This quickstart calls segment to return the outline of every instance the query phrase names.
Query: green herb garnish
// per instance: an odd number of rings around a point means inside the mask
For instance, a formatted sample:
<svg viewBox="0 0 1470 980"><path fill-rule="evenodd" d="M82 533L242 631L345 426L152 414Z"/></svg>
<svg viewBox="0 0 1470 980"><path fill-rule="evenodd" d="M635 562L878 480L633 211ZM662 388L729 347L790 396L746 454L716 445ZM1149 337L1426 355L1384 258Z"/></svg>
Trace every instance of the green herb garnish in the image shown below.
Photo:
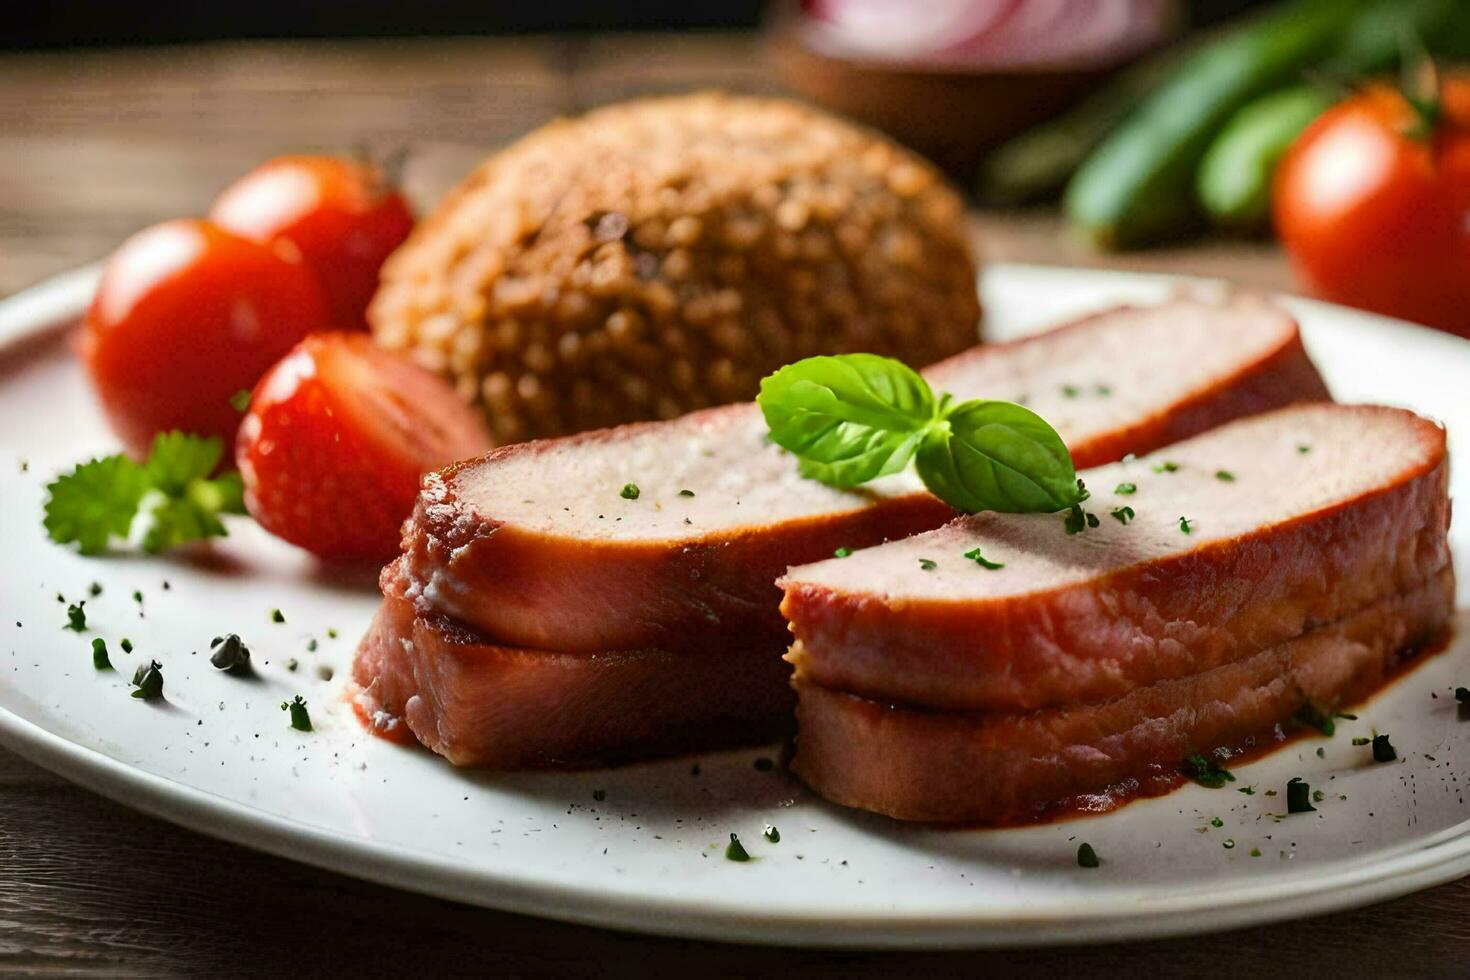
<svg viewBox="0 0 1470 980"><path fill-rule="evenodd" d="M773 825L766 825L763 834L764 838L770 843L779 843L781 839L780 831Z"/></svg>
<svg viewBox="0 0 1470 980"><path fill-rule="evenodd" d="M1134 510L1129 506L1122 506L1111 511L1109 515L1126 526L1136 515Z"/></svg>
<svg viewBox="0 0 1470 980"><path fill-rule="evenodd" d="M1003 563L995 562L987 559L983 556L979 547L973 549L964 553L963 557L971 560L982 567L989 570L997 570L1005 567Z"/></svg>
<svg viewBox="0 0 1470 980"><path fill-rule="evenodd" d="M1180 468L1180 464L1166 460L1152 467L1154 473L1160 474L1177 472Z"/></svg>
<svg viewBox="0 0 1470 980"><path fill-rule="evenodd" d="M76 542L81 553L91 555L103 552L112 538L127 538L140 510L145 511L149 522L142 541L143 549L154 554L188 541L226 535L220 514L244 513L242 486L238 473L229 473L210 479L224 452L220 438L204 438L175 431L157 435L146 463L141 465L120 454L82 463L48 485L44 524L51 539L60 544Z"/></svg>
<svg viewBox="0 0 1470 980"><path fill-rule="evenodd" d="M103 589L102 585L98 582L94 581L89 585L89 595L94 598L98 596L102 593Z"/></svg>
<svg viewBox="0 0 1470 980"><path fill-rule="evenodd" d="M840 546L834 550L833 557L838 558L844 558L848 557L852 554L852 550L845 546Z"/></svg>
<svg viewBox="0 0 1470 980"><path fill-rule="evenodd" d="M1210 824L1212 827L1219 828L1223 827L1223 819L1217 816L1210 819Z"/></svg>
<svg viewBox="0 0 1470 980"><path fill-rule="evenodd" d="M1182 533L1187 534L1192 534L1192 522L1182 515L1179 520L1179 528Z"/></svg>
<svg viewBox="0 0 1470 980"><path fill-rule="evenodd" d="M1115 488L1115 493L1121 495L1129 495L1137 493L1137 484L1130 482L1124 482L1118 484Z"/></svg>
<svg viewBox="0 0 1470 980"><path fill-rule="evenodd" d="M162 665L157 661L151 661L146 665L140 665L136 670L131 682L135 689L130 693L133 698L148 700L155 700L162 697L163 685Z"/></svg>
<svg viewBox="0 0 1470 980"><path fill-rule="evenodd" d="M695 492L691 490L687 489L682 489L678 491L678 495L682 497L687 497L691 498L696 496Z"/></svg>
<svg viewBox="0 0 1470 980"><path fill-rule="evenodd" d="M1065 384L1061 386L1060 391L1065 398L1072 399L1077 397L1080 392L1076 386L1069 384Z"/></svg>
<svg viewBox="0 0 1470 980"><path fill-rule="evenodd" d="M1193 753L1185 758L1186 774L1196 782L1209 788L1221 788L1228 782L1235 782L1235 776L1217 762L1201 753Z"/></svg>
<svg viewBox="0 0 1470 980"><path fill-rule="evenodd" d="M134 650L133 645L129 639L125 637L120 642L120 647L124 653L130 653Z"/></svg>
<svg viewBox="0 0 1470 980"><path fill-rule="evenodd" d="M956 403L949 395L938 397L918 373L895 360L866 353L808 358L782 368L762 381L758 400L773 442L797 456L803 476L843 489L904 470L912 461L918 476L933 494L960 511L1056 512L1080 501L1072 459L1057 432L1037 414L1012 402L977 400Z"/></svg>
<svg viewBox="0 0 1470 980"><path fill-rule="evenodd" d="M736 833L729 834L729 842L725 850L725 856L727 860L738 862L746 862L750 860L750 856L740 841Z"/></svg>
<svg viewBox="0 0 1470 980"><path fill-rule="evenodd" d="M307 707L307 703L300 695L296 695L291 702L281 702L282 711L289 711L290 721L290 727L298 731L309 732L313 730Z"/></svg>
<svg viewBox="0 0 1470 980"><path fill-rule="evenodd" d="M1294 777L1289 780L1286 788L1287 792L1287 807L1288 813L1314 812L1316 808L1310 803L1310 785L1299 777Z"/></svg>
<svg viewBox="0 0 1470 980"><path fill-rule="evenodd" d="M221 637L215 637L211 642L212 651L210 661L215 668L239 676L248 674L251 670L249 650L238 635L231 633Z"/></svg>
<svg viewBox="0 0 1470 980"><path fill-rule="evenodd" d="M1307 702L1294 714L1293 719L1299 724L1317 729L1323 735L1329 737L1333 736L1335 732L1335 722L1331 714L1322 711L1311 703Z"/></svg>
<svg viewBox="0 0 1470 980"><path fill-rule="evenodd" d="M926 558L919 558L918 563L921 569L925 571L934 571L937 567L937 562Z"/></svg>
<svg viewBox="0 0 1470 980"><path fill-rule="evenodd" d="M93 664L95 670L113 670L112 666L104 638L98 637L92 640L91 644Z"/></svg>
<svg viewBox="0 0 1470 980"><path fill-rule="evenodd" d="M1077 862L1080 868L1098 868L1100 865L1100 860L1093 847L1088 842L1084 842L1079 845L1077 853Z"/></svg>
<svg viewBox="0 0 1470 980"><path fill-rule="evenodd" d="M1372 740L1372 752L1374 760L1381 763L1391 762L1397 759L1396 749L1391 745L1388 734L1375 734Z"/></svg>
<svg viewBox="0 0 1470 980"><path fill-rule="evenodd" d="M1351 745L1359 747L1369 745L1372 740L1368 737L1361 736L1352 738Z"/></svg>
<svg viewBox="0 0 1470 980"><path fill-rule="evenodd" d="M278 608L273 608L270 612L270 618L272 623L279 624L284 624L286 620L282 611Z"/></svg>
<svg viewBox="0 0 1470 980"><path fill-rule="evenodd" d="M640 489L635 483L626 483L621 490L619 495L624 499L631 500L635 500L639 498L640 494Z"/></svg>
<svg viewBox="0 0 1470 980"><path fill-rule="evenodd" d="M85 609L85 600L73 604L69 604L66 611L68 622L64 628L83 633L87 628L87 623Z"/></svg>
<svg viewBox="0 0 1470 980"><path fill-rule="evenodd" d="M1068 535L1080 533L1088 528L1095 528L1099 526L1100 520L1096 515L1083 509L1079 504L1073 504L1069 509L1064 521L1064 529Z"/></svg>
<svg viewBox="0 0 1470 980"><path fill-rule="evenodd" d="M1235 476L1231 471L1223 470L1217 470L1214 475L1216 479L1222 482L1235 482Z"/></svg>
<svg viewBox="0 0 1470 980"><path fill-rule="evenodd" d="M1308 454L1311 450L1311 446L1306 444L1300 444L1296 447L1299 454Z"/></svg>
<svg viewBox="0 0 1470 980"><path fill-rule="evenodd" d="M247 410L250 404L251 398L251 390L242 388L232 395L229 400L230 404L236 411L243 412Z"/></svg>

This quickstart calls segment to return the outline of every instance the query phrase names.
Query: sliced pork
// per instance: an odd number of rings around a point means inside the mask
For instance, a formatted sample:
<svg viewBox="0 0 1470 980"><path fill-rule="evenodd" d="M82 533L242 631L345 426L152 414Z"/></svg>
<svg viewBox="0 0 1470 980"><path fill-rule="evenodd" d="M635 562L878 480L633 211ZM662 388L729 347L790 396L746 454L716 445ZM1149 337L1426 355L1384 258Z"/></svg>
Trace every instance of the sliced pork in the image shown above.
<svg viewBox="0 0 1470 980"><path fill-rule="evenodd" d="M1371 691L1400 656L1434 639L1452 615L1454 580L1448 544L1449 510L1445 435L1440 426L1398 408L1307 404L1237 422L1142 458L1080 474L1098 492L1082 506L1098 516L1098 526L1050 515L983 515L961 518L942 529L787 573L783 610L792 623L798 726L794 771L827 798L907 820L1002 822L1035 818L1069 805L1093 808L1177 782L1181 762L1192 753L1229 754L1272 735L1305 705L1326 713Z"/></svg>
<svg viewBox="0 0 1470 980"><path fill-rule="evenodd" d="M926 492L911 474L899 474L847 492L798 477L794 459L767 441L763 419L753 404L702 411L670 422L642 424L507 447L429 478L405 537L404 571L411 599L424 611L447 615L509 645L577 652L647 648L699 651L718 633L757 641L782 630L774 581L788 566L937 527L954 513ZM1022 400L1057 427L1081 467L1107 462L1130 452L1144 452L1238 417L1298 401L1328 398L1287 313L1249 298L1216 305L1181 299L1151 308L1119 308L1016 343L977 348L924 371L935 388L958 396Z"/></svg>

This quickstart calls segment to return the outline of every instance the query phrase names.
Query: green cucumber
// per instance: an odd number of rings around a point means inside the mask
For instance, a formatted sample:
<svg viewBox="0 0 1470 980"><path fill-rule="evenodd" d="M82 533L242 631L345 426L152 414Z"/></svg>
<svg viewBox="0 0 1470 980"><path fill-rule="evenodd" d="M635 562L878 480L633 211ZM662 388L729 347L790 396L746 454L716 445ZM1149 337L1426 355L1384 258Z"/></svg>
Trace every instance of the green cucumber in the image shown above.
<svg viewBox="0 0 1470 980"><path fill-rule="evenodd" d="M1198 199L1207 214L1220 226L1245 231L1260 231L1269 226L1271 180L1278 162L1295 138L1335 100L1320 87L1307 85L1283 89L1252 101L1234 114L1211 143L1199 165L1196 180Z"/></svg>
<svg viewBox="0 0 1470 980"><path fill-rule="evenodd" d="M1327 58L1365 4L1351 0L1296 0L1254 21L1247 29L1207 45L1150 96L1087 159L1066 188L1064 208L1073 225L1099 247L1129 248L1177 234L1191 226L1198 215L1193 191L1195 171L1214 134L1239 107L1259 95L1296 81L1303 70Z"/></svg>

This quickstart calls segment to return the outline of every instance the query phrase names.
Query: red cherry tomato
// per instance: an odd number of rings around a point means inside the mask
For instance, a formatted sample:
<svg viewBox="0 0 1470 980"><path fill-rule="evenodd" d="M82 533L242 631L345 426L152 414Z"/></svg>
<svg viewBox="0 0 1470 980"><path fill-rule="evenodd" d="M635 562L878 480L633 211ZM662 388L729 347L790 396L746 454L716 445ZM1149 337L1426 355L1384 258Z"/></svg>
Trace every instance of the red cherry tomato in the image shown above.
<svg viewBox="0 0 1470 980"><path fill-rule="evenodd" d="M439 377L377 346L363 333L316 334L304 340L258 383L238 438L235 457L244 481L246 507L261 525L274 534L325 559L334 561L387 560L399 551L400 527L412 510L422 474L493 448L482 416Z"/></svg>
<svg viewBox="0 0 1470 980"><path fill-rule="evenodd" d="M1274 187L1274 206L1278 231L1300 279L1315 293L1327 299L1415 321L1470 337L1470 75L1447 78L1441 89L1443 118L1429 134L1414 135L1422 119L1401 93L1386 85L1373 85L1324 113L1294 144L1279 166Z"/></svg>
<svg viewBox="0 0 1470 980"><path fill-rule="evenodd" d="M377 288L381 264L410 233L414 217L403 195L389 183L380 168L368 163L324 156L284 156L261 165L227 188L216 202L210 216L220 226L257 241L287 240L298 248L304 260L318 275L336 323L345 329L364 325L367 306Z"/></svg>
<svg viewBox="0 0 1470 980"><path fill-rule="evenodd" d="M327 316L316 280L302 263L276 249L232 235L201 219L182 219L156 225L131 237L109 259L93 302L85 318L81 352L110 423L132 455L145 456L156 433L173 429L220 437L230 446L242 413L230 403L233 395L253 386L263 373L306 334L326 326Z"/></svg>

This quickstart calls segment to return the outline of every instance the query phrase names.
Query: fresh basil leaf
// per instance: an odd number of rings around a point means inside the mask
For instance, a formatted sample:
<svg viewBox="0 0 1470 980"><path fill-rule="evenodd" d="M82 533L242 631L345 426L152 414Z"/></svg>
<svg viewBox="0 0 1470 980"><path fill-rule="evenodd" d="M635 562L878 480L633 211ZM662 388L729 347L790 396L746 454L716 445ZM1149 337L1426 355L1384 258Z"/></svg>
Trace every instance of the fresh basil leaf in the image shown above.
<svg viewBox="0 0 1470 980"><path fill-rule="evenodd" d="M902 470L909 462L939 410L932 390L919 374L896 360L869 354L809 357L783 368L762 380L758 401L774 442L799 457L802 475L838 487L850 487Z"/></svg>
<svg viewBox="0 0 1470 980"><path fill-rule="evenodd" d="M1052 512L1070 507L1080 499L1075 469L1068 450L1055 430L1035 412L1010 402L974 400L947 409L942 422L927 432L917 454L917 472L931 492L955 508L970 513L988 510L1015 513Z"/></svg>

